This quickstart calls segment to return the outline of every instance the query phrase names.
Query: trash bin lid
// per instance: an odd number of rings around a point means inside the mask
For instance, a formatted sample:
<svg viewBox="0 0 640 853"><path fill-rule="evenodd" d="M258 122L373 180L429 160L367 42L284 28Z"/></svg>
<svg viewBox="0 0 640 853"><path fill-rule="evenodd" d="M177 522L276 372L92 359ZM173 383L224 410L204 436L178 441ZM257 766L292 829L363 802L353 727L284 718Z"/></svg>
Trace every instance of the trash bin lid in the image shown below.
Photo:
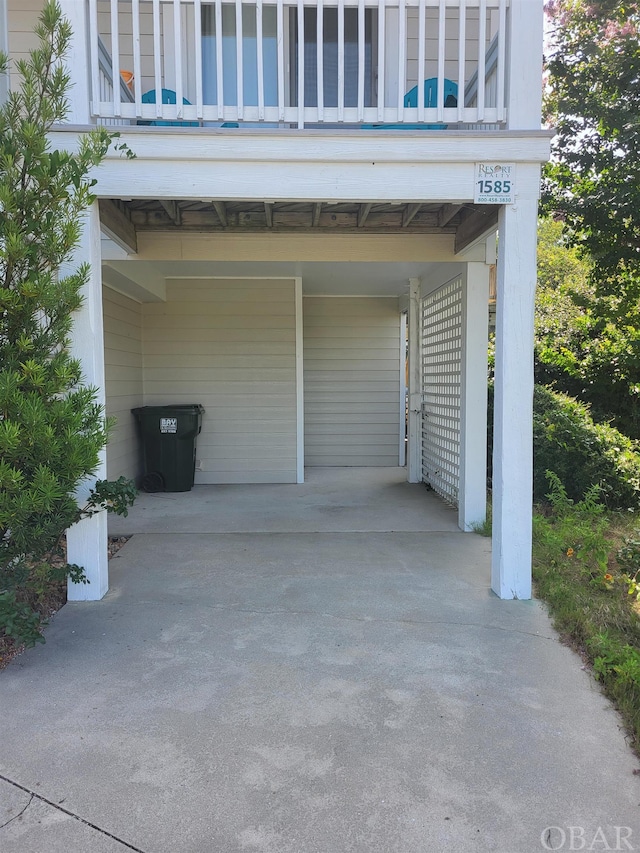
<svg viewBox="0 0 640 853"><path fill-rule="evenodd" d="M204 407L200 404L169 404L161 406L146 406L134 408L131 410L134 415L141 416L145 414L156 415L162 415L175 412L185 414L201 414L205 413Z"/></svg>

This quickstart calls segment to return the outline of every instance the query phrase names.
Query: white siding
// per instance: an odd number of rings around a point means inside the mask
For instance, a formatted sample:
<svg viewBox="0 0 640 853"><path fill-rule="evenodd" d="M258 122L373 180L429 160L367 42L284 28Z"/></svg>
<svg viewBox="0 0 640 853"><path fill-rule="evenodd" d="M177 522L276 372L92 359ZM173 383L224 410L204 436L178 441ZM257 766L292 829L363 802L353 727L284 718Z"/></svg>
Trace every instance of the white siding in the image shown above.
<svg viewBox="0 0 640 853"><path fill-rule="evenodd" d="M122 475L136 479L141 472L140 453L135 421L130 409L143 404L142 343L142 306L130 298L104 286L103 300L105 351L105 370L107 405L107 415L117 419L107 449L107 475L109 479L115 479Z"/></svg>
<svg viewBox="0 0 640 853"><path fill-rule="evenodd" d="M197 460L196 483L259 483L296 482L296 434L295 293L293 280L245 280L188 279L167 281L167 302L144 304L144 353L145 405L201 403L205 409L202 431L197 440Z"/></svg>
<svg viewBox="0 0 640 853"><path fill-rule="evenodd" d="M11 63L11 87L16 87L19 82L16 73L15 62L20 59L26 59L29 52L37 47L38 41L33 31L38 22L38 18L43 5L43 0L9 0L8 5L9 48Z"/></svg>
<svg viewBox="0 0 640 853"><path fill-rule="evenodd" d="M311 297L304 300L305 464L309 466L397 466L399 457L400 321L397 299L384 298L353 298Z"/></svg>

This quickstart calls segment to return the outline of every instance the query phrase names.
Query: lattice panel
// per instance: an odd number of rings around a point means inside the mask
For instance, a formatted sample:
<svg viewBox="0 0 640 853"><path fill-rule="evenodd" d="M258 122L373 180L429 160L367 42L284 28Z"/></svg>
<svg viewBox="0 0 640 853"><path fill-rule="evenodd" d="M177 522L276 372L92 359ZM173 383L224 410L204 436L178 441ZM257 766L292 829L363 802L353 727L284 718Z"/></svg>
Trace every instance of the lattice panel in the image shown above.
<svg viewBox="0 0 640 853"><path fill-rule="evenodd" d="M447 284L422 300L422 392L423 396L422 439L422 476L424 481L446 500L454 505L458 503L460 468L461 393L463 313L463 295L462 278Z"/></svg>

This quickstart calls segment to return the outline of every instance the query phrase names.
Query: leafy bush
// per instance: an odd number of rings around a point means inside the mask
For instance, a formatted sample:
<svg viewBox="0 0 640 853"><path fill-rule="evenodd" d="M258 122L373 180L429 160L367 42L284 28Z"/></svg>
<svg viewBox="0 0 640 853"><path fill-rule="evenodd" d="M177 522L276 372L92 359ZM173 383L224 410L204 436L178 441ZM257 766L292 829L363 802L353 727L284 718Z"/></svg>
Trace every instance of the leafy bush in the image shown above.
<svg viewBox="0 0 640 853"><path fill-rule="evenodd" d="M79 506L75 494L79 484L94 476L109 428L95 389L84 385L79 361L69 351L74 312L82 306L82 290L90 275L87 264L66 277L60 274L61 266L69 260L80 239L83 212L93 201L91 170L102 161L114 139L103 127L82 136L76 153L49 149L48 132L66 116L69 78L62 61L70 43L71 30L57 3L50 0L43 7L38 27L39 47L17 65L21 83L0 107L0 634L27 645L38 642L43 610L38 606L48 586L66 581L87 582L80 567L68 565L60 544L65 530L77 521L107 508L125 514L135 492L133 484L123 479L112 484L98 483L84 506ZM7 69L7 57L0 55L0 74Z"/></svg>
<svg viewBox="0 0 640 853"><path fill-rule="evenodd" d="M606 693L617 704L632 735L635 748L640 750L640 624L635 596L628 594L637 590L631 574L638 568L640 556L639 544L636 531L615 554L621 515L611 516L597 499L598 489L593 486L582 501L572 501L557 476L548 472L549 491L544 511L535 511L533 522L533 575L537 595L548 603L556 628L592 663L594 676L601 682Z"/></svg>
<svg viewBox="0 0 640 853"><path fill-rule="evenodd" d="M638 506L640 502L640 458L636 443L609 425L594 422L588 406L543 386L536 386L534 392L534 500L543 500L547 491L546 472L550 470L556 474L566 490L568 497L574 500L581 500L594 485L599 487L600 500L610 509L625 509Z"/></svg>
<svg viewBox="0 0 640 853"><path fill-rule="evenodd" d="M544 386L535 385L533 402L534 502L545 502L547 490L546 471L554 471L566 490L569 499L581 501L593 486L599 487L599 498L609 509L628 509L640 506L640 458L638 444L609 425L594 422L588 406L566 395L554 391ZM491 485L493 437L493 383L489 385L488 445L488 481Z"/></svg>

